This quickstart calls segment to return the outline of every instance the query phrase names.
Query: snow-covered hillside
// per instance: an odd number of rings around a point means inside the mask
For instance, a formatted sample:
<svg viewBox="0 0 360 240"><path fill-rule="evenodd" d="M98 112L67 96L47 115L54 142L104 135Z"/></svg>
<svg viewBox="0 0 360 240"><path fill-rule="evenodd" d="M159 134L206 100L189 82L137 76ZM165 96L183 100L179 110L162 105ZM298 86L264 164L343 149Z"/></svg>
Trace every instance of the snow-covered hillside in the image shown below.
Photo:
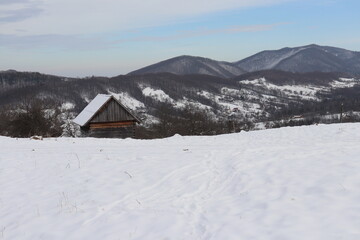
<svg viewBox="0 0 360 240"><path fill-rule="evenodd" d="M351 88L360 85L360 79L352 78L340 78L336 80L332 80L328 82L328 86L317 85L305 84L292 84L277 85L270 82L265 78L258 78L260 79L246 80L242 80L241 83L247 85L251 87L257 87L257 90L261 89L267 91L265 90L270 90L281 91L282 95L290 99L298 99L319 101L323 100L320 98L321 94L327 94L334 90L338 89Z"/></svg>
<svg viewBox="0 0 360 240"><path fill-rule="evenodd" d="M278 64L282 61L283 61L293 56L299 52L309 47L303 46L305 47L293 48L294 49L289 48L285 48L275 51L264 51L256 54L245 59L241 60L234 64L243 67L248 71L252 72L261 70L270 69L274 68Z"/></svg>
<svg viewBox="0 0 360 240"><path fill-rule="evenodd" d="M138 75L119 76L111 78L93 77L85 79L74 79L67 81L57 78L47 81L49 76L40 74L40 82L31 82L35 74L17 72L0 75L0 85L5 86L0 95L0 106L12 107L17 105L21 102L17 96L31 99L35 96L47 102L55 101L59 105L67 105L66 109L76 115L98 94L112 94L137 115L141 119L144 126L148 127L159 122L164 116L160 115L167 110L180 119L184 110L191 109L204 112L215 121L222 122L235 119L239 122L259 122L288 119L294 115L311 114L334 114L339 113L338 103L332 101L344 100L345 111L360 111L353 100L360 94L360 76L343 73L294 73L275 70L270 70L244 74L235 78L228 79L206 75L180 75L165 73ZM328 106L316 107L326 101ZM329 109L325 112L318 111L319 109ZM28 87L30 83L35 85ZM206 61L201 58L197 60ZM294 110L296 106L298 111Z"/></svg>
<svg viewBox="0 0 360 240"><path fill-rule="evenodd" d="M211 137L185 137L179 136L158 140L147 140L72 139L66 138L37 140L0 138L0 239L179 239L290 239L353 240L360 239L360 147L360 124L334 124L249 132Z"/></svg>

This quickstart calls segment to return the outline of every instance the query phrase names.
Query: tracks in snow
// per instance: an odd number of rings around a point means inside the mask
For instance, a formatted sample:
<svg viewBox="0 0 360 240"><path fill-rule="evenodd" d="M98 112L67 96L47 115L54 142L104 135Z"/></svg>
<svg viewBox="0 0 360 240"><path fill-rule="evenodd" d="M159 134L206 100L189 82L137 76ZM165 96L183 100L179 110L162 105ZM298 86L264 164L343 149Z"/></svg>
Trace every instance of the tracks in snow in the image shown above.
<svg viewBox="0 0 360 240"><path fill-rule="evenodd" d="M241 187L241 172L238 167L240 152L231 152L224 160L223 151L211 151L199 157L197 156L191 156L195 163L187 164L164 175L157 181L149 186L138 189L134 188L132 192L124 196L118 200L98 207L97 214L85 222L84 225L92 223L101 219L111 212L117 211L120 215L122 211L153 211L157 214L158 209L166 210L159 214L166 214L167 210L180 215L187 222L183 223L188 226L184 235L190 239L212 239L215 231L214 226L208 226L214 221L211 219L210 205L214 204L213 197L217 195L224 195L226 192L234 190L234 185ZM169 189L169 182L173 182L170 186L174 186L174 189ZM189 175L189 169L193 169L192 175ZM215 226L219 229L222 226Z"/></svg>
<svg viewBox="0 0 360 240"><path fill-rule="evenodd" d="M224 193L228 187L234 185L233 181L238 180L241 174L236 165L232 165L238 160L234 160L240 153L231 154L227 157L227 161L220 160L221 156L217 156L217 151L212 151L206 155L202 161L202 167L207 170L207 181L202 180L202 185L198 186L198 190L196 192L184 194L176 200L175 205L181 214L185 215L188 220L189 229L186 234L189 238L202 240L205 239L212 239L215 229L209 227L209 222L213 221L208 219L210 214L207 210L207 206L211 203L213 196ZM241 184L240 180L237 184ZM222 226L218 226L219 229Z"/></svg>

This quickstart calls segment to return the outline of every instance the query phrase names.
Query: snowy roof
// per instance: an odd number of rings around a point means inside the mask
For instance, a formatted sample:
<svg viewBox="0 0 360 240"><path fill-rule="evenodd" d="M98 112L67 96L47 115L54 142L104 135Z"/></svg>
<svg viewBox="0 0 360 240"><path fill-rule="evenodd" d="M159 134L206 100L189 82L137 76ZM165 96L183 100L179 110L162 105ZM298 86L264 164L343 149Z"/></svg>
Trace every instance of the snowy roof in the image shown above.
<svg viewBox="0 0 360 240"><path fill-rule="evenodd" d="M91 119L96 113L108 100L112 98L112 95L100 94L98 94L83 110L73 121L74 122L79 125L82 126L84 126L87 122L91 120Z"/></svg>

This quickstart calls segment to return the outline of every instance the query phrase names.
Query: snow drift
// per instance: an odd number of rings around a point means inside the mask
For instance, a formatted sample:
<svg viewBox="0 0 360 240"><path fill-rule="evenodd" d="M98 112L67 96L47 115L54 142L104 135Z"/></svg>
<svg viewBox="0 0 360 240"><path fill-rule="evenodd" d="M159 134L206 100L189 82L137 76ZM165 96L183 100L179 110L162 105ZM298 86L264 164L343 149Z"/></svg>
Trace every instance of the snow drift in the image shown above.
<svg viewBox="0 0 360 240"><path fill-rule="evenodd" d="M286 128L209 137L185 137L179 136L158 140L142 140L74 139L66 138L37 140L0 138L0 239L201 239L322 239L326 240L351 239L360 239L360 124L336 124L305 127Z"/></svg>

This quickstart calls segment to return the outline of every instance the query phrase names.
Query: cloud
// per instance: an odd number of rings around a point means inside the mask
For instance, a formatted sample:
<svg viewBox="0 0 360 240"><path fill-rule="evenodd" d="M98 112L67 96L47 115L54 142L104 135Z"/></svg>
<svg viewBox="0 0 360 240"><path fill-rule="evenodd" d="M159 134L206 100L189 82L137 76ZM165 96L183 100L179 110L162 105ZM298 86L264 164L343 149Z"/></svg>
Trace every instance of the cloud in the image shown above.
<svg viewBox="0 0 360 240"><path fill-rule="evenodd" d="M25 3L29 3L32 1L30 0L1 0L0 5L8 5L13 4L11 5L21 3L23 4Z"/></svg>
<svg viewBox="0 0 360 240"><path fill-rule="evenodd" d="M52 48L67 50L95 50L112 47L108 43L108 42L103 39L96 37L87 36L71 35L57 35L53 34L45 35L21 36L13 35L8 35L0 34L0 46L9 48L18 49L47 49L45 48L54 49Z"/></svg>
<svg viewBox="0 0 360 240"><path fill-rule="evenodd" d="M290 23L274 23L276 24L235 26L213 29L202 29L183 31L173 34L163 35L147 35L125 38L114 41L106 38L106 36L98 35L70 35L52 34L19 36L15 34L0 34L0 46L17 49L39 49L54 48L66 50L92 50L107 49L116 47L123 43L132 42L148 42L169 41L187 38L221 34L233 34L243 32L256 32L272 30L273 28ZM138 31L137 34L141 34Z"/></svg>
<svg viewBox="0 0 360 240"><path fill-rule="evenodd" d="M63 35L86 34L91 34L103 32L122 31L137 28L170 24L191 19L208 14L230 10L252 7L264 6L297 0L206 0L186 0L180 1L158 0L59 0L15 0L12 2L5 0L0 6L0 12L2 24L0 30L0 34L18 34L15 29L26 29L29 35L59 34ZM15 9L9 10L9 6L19 6Z"/></svg>
<svg viewBox="0 0 360 240"><path fill-rule="evenodd" d="M270 30L277 26L288 24L290 23L276 23L274 24L252 25L240 26L235 26L224 28L216 29L200 30L194 31L190 31L189 34L200 35L206 35L224 33L229 33L248 32L254 32L265 31Z"/></svg>
<svg viewBox="0 0 360 240"><path fill-rule="evenodd" d="M35 8L27 7L29 8L25 8L16 10L12 10L0 11L0 23L9 22L17 22L40 15L42 11L43 10L39 8Z"/></svg>
<svg viewBox="0 0 360 240"><path fill-rule="evenodd" d="M114 43L128 42L139 41L137 42L156 41L165 41L181 39L185 38L198 37L210 35L223 34L231 34L243 32L256 32L272 30L274 28L278 26L289 24L290 23L278 23L274 24L254 25L240 26L236 26L214 29L202 29L187 31L183 31L176 34L169 35L155 36L142 36L114 41Z"/></svg>
<svg viewBox="0 0 360 240"><path fill-rule="evenodd" d="M43 10L40 6L41 2L37 1L25 0L1 0L0 5L0 24L16 22L19 22L33 17L38 16L43 12Z"/></svg>

